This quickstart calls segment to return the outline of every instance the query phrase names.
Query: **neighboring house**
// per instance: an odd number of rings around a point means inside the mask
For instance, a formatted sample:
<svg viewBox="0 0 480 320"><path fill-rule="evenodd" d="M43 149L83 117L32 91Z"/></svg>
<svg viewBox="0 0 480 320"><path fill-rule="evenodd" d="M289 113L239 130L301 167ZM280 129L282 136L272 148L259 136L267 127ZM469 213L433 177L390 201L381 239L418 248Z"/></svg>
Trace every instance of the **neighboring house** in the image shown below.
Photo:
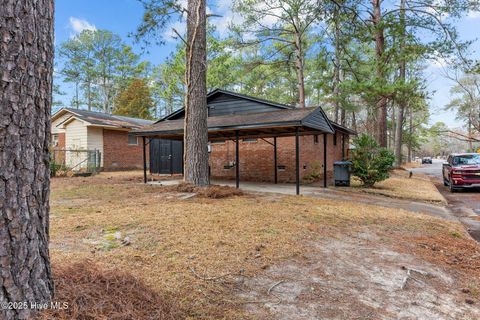
<svg viewBox="0 0 480 320"><path fill-rule="evenodd" d="M224 90L216 89L207 95L209 137L210 143L209 147L210 155L209 160L211 176L218 179L232 179L236 177L234 132L240 132L239 153L239 174L241 180L260 181L274 181L276 174L278 182L294 182L296 178L295 138L291 133L297 126L301 131L299 139L300 178L312 178L323 179L326 159L327 179L331 179L333 175L333 162L348 158L349 136L356 133L352 130L330 121L320 107L299 109L286 105ZM184 110L180 109L151 125L135 131L135 134L152 139L150 145L150 173L182 173L183 168L182 143ZM276 170L274 147L275 140L277 149ZM325 136L327 142L325 147L323 140ZM324 147L328 151L324 158Z"/></svg>
<svg viewBox="0 0 480 320"><path fill-rule="evenodd" d="M86 151L95 151L99 156L100 167L106 170L133 169L143 167L143 148L137 137L129 134L133 129L137 129L153 123L152 121L71 108L63 108L52 116L52 146L56 150L55 155L63 158L62 162L71 167L75 166L80 167L79 164L85 156Z"/></svg>

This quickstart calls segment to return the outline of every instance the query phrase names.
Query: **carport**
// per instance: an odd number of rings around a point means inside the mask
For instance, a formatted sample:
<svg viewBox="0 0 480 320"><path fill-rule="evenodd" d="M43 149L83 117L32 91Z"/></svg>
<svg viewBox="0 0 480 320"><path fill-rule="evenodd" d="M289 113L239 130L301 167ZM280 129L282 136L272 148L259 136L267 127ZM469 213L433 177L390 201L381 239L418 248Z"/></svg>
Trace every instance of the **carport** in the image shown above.
<svg viewBox="0 0 480 320"><path fill-rule="evenodd" d="M273 168L274 182L277 183L277 137L295 137L295 174L296 194L300 194L300 151L299 136L323 134L323 149L324 187L327 187L327 134L334 134L334 129L321 108L287 109L275 111L217 116L212 116L207 119L209 141L231 140L235 142L235 174L236 188L240 187L240 157L239 140L252 138L261 139L271 144L273 155ZM146 151L147 141L156 138L174 140L183 140L184 128L184 119L176 120L163 120L149 126L133 131L132 134L142 137L143 143L144 183L147 183L147 166ZM273 138L273 142L264 140L268 138Z"/></svg>

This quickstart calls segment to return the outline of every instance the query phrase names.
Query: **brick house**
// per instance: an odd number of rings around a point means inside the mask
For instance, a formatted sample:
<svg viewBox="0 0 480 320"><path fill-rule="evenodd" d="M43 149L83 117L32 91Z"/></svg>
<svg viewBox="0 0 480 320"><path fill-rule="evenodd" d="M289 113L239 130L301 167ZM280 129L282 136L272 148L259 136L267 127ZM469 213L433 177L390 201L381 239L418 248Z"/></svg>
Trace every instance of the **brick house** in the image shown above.
<svg viewBox="0 0 480 320"><path fill-rule="evenodd" d="M52 137L51 141L57 157L63 157L62 162L71 167L76 166L78 169L81 158L82 151L96 151L99 156L100 167L104 170L138 169L143 168L143 148L137 137L130 134L131 131L153 123L152 121L141 119L120 116L72 108L63 108L52 116L52 122L51 131Z"/></svg>
<svg viewBox="0 0 480 320"><path fill-rule="evenodd" d="M272 138L256 139L241 139L239 145L241 161L240 172L241 179L247 181L274 182L274 170L273 166L274 158ZM323 134L309 136L300 136L300 176L303 181L312 176L319 180L323 180ZM235 144L233 140L211 143L210 159L211 177L215 179L235 179L234 161L235 157ZM295 137L279 137L277 141L277 182L295 182ZM327 135L327 175L330 185L333 174L333 162L345 159L348 152L348 135L340 135L340 139L345 139L344 151L345 157L342 156L342 142L333 135Z"/></svg>
<svg viewBox="0 0 480 320"><path fill-rule="evenodd" d="M325 185L329 184L333 175L333 163L348 158L349 137L355 132L329 120L320 107L298 109L293 107L224 90L216 89L207 96L209 139L209 161L211 177L215 179L238 179L250 181L281 182L297 182L301 180L324 180ZM182 150L184 109L180 109L153 124L134 131L133 133L150 139L150 173L182 173L182 152L171 152L175 149Z"/></svg>

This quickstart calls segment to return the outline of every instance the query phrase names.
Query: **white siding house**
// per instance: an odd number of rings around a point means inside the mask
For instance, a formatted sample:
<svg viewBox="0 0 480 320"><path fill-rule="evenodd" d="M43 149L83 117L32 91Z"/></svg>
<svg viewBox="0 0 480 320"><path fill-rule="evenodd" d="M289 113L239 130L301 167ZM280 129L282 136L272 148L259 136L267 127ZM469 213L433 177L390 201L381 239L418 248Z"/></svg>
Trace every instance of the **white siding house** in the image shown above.
<svg viewBox="0 0 480 320"><path fill-rule="evenodd" d="M125 136L125 146L128 146L127 139L128 132L135 128L138 128L152 123L152 121L113 115L83 110L67 108L63 108L52 116L52 145L58 161L60 159L68 167L77 170L85 168L95 162L97 156L99 156L100 162L100 167L104 167L105 143L105 132L122 132ZM109 138L110 147L114 142Z"/></svg>

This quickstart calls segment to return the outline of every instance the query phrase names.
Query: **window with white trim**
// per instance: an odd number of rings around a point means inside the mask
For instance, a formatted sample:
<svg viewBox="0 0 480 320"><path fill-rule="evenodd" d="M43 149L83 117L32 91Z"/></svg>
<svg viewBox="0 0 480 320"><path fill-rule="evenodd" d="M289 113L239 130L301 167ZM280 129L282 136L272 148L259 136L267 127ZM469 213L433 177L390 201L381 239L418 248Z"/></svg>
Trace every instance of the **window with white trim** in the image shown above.
<svg viewBox="0 0 480 320"><path fill-rule="evenodd" d="M128 138L128 145L138 145L138 141L137 136L133 135L130 135L129 133Z"/></svg>

